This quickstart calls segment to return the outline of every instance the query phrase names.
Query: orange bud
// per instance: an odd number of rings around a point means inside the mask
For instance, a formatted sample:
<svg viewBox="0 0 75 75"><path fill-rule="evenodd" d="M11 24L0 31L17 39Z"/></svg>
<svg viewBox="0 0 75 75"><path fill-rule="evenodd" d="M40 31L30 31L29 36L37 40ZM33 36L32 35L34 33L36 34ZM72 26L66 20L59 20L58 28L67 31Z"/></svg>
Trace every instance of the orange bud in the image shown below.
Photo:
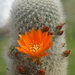
<svg viewBox="0 0 75 75"><path fill-rule="evenodd" d="M63 26L65 23L60 24L62 25L58 25L57 24L56 29L59 29L60 30Z"/></svg>
<svg viewBox="0 0 75 75"><path fill-rule="evenodd" d="M62 27L62 25L58 25L59 26L55 26L57 27L55 28L60 30Z"/></svg>
<svg viewBox="0 0 75 75"><path fill-rule="evenodd" d="M59 35L62 35L64 31L63 30L56 33Z"/></svg>
<svg viewBox="0 0 75 75"><path fill-rule="evenodd" d="M53 35L53 32L48 32L48 35Z"/></svg>
<svg viewBox="0 0 75 75"><path fill-rule="evenodd" d="M45 32L49 30L49 27L48 26L44 26L43 29L44 33Z"/></svg>
<svg viewBox="0 0 75 75"><path fill-rule="evenodd" d="M18 72L21 74L25 74L26 72L24 67L17 67Z"/></svg>
<svg viewBox="0 0 75 75"><path fill-rule="evenodd" d="M45 75L45 70L44 69L40 69L38 72L38 75Z"/></svg>
<svg viewBox="0 0 75 75"><path fill-rule="evenodd" d="M66 58L70 53L70 50L67 50L63 52L63 54Z"/></svg>

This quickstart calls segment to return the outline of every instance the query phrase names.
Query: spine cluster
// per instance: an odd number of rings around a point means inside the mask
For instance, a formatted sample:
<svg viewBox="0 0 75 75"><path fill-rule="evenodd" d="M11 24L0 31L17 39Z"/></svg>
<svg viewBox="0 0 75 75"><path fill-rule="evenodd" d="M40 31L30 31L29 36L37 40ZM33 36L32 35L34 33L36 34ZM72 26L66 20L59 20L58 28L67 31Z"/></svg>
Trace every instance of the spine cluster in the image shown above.
<svg viewBox="0 0 75 75"><path fill-rule="evenodd" d="M60 0L14 0L13 4L12 5L11 15L9 20L8 22L10 34L10 39L11 37L9 45L6 50L7 54L6 52L7 58L7 66L9 75L66 75L67 73L67 56L69 55L70 51L71 50L66 50L65 33L65 26L63 14L62 7ZM17 41L19 38L19 34L21 34L21 35L25 33L26 32L28 32L33 28L37 30L39 28L43 30L41 31L49 31L49 35L54 35L52 40L53 44L53 45L47 52L50 54L47 56L42 58L41 63L42 61L42 65L39 61L40 65L37 65L37 63L32 61L32 59L30 58L25 58L26 56L26 54L20 53L15 47L19 46L18 45Z"/></svg>

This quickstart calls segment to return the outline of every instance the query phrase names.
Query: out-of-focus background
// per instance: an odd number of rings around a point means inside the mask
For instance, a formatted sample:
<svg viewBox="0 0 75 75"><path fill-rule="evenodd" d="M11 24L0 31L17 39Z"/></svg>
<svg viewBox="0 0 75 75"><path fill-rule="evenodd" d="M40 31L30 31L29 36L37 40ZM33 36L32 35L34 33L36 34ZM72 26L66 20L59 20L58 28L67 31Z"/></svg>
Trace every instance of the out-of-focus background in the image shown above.
<svg viewBox="0 0 75 75"><path fill-rule="evenodd" d="M68 75L75 75L75 49L74 51L75 47L75 24L74 26L75 22L75 0L62 0L63 5L64 7L64 11L66 15L66 26L67 24L66 33L66 37L67 49L70 50L71 50L71 55L70 53L69 58L68 61L69 59L68 71ZM8 33L9 33L7 29L7 26L5 26L5 21L6 23L8 16L9 18L9 13L10 7L12 0L0 0L0 75L5 75L6 73L6 67L5 60L3 58L4 54L3 56L3 48L8 42Z"/></svg>

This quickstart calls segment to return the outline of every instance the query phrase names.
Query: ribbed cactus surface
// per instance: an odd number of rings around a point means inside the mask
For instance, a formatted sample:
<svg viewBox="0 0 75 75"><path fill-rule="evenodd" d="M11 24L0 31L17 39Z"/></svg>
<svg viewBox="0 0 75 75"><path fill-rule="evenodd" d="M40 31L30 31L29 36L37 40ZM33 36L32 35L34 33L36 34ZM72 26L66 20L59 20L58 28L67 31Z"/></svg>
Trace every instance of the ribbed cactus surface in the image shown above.
<svg viewBox="0 0 75 75"><path fill-rule="evenodd" d="M64 22L64 18L62 10L62 6L60 2L60 0L14 0L13 5L12 3L12 8L10 18L8 22L10 33L11 40L10 41L9 47L7 48L7 52L6 54L8 59L6 60L8 60L7 65L9 66L7 66L9 75L66 75L67 71L66 73L67 63L67 59L64 55L64 52L66 49L65 45L64 47L65 41L65 35L63 32L65 27L62 23ZM37 30L38 28L42 29L42 28L47 25L50 28L49 31L53 32L53 36L54 34L52 41L53 41L53 45L47 52L52 55L45 56L47 57L42 57L42 63L41 67L35 62L33 62L31 58L25 58L26 54L20 53L15 47L19 46L18 45L17 41L19 38L19 34L21 34L21 35L25 33L26 32L28 32L33 28ZM45 74L40 74L37 72L41 69L40 68L45 70ZM59 29L61 29L60 26L62 26L62 30ZM63 33L63 36L62 34Z"/></svg>

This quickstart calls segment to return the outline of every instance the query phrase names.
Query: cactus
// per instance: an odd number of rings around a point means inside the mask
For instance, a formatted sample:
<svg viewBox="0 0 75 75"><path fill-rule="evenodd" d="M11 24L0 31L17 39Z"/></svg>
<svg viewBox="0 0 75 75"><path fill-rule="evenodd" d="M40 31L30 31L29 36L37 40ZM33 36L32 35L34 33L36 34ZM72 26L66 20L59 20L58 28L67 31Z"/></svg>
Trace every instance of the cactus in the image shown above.
<svg viewBox="0 0 75 75"><path fill-rule="evenodd" d="M64 29L65 31L64 19L62 7L60 0L14 0L12 4L12 9L10 13L11 13L10 15L10 19L8 21L9 28L8 26L10 33L10 39L11 37L8 47L6 49L6 57L7 61L8 75L23 75L21 74L26 75L66 75L67 73L67 63L68 65L67 58L68 54L69 56L70 51L68 50L66 50L65 39L65 34ZM24 54L18 51L15 47L19 46L17 42L17 41L19 38L19 34L22 35L26 32L28 32L33 28L37 30L38 28L43 29L44 32L45 30L49 31L49 35L53 35L52 42L53 40L53 44L52 46L48 51L47 49L47 53L51 53L52 54L44 57L42 57L42 64L41 66L36 64L36 62L33 62L31 58L25 58L26 54Z"/></svg>

